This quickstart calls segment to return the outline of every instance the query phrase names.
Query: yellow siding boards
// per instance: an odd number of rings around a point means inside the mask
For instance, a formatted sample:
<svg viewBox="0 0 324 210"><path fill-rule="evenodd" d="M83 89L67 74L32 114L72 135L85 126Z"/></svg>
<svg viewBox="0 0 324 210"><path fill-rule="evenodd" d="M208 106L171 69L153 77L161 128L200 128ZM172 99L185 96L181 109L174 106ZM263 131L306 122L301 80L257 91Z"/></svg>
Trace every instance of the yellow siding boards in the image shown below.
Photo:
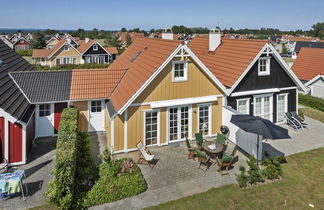
<svg viewBox="0 0 324 210"><path fill-rule="evenodd" d="M105 109L105 128L107 140L107 147L110 148L111 148L111 123L110 116L107 109Z"/></svg>
<svg viewBox="0 0 324 210"><path fill-rule="evenodd" d="M135 103L150 102L154 101L169 100L183 98L199 97L206 96L222 94L220 90L208 77L193 61L189 60L188 67L188 80L183 82L172 82L172 62L170 62L152 82L148 86L140 95L134 102Z"/></svg>
<svg viewBox="0 0 324 210"><path fill-rule="evenodd" d="M69 50L67 51L64 50L64 47L63 47L56 52L51 58L50 60L46 61L46 63L50 63L52 67L53 66L56 66L56 59L61 59L60 62L62 65L63 63L63 57L67 57L70 58L70 61L68 62L72 63L72 59L75 58L77 58L77 64L80 64L81 62L81 57L79 53L73 48L70 46L69 45Z"/></svg>
<svg viewBox="0 0 324 210"><path fill-rule="evenodd" d="M74 102L73 105L74 107L78 108L79 112L79 127L80 131L85 132L89 131L88 130L88 102L86 101L81 101L79 102Z"/></svg>
<svg viewBox="0 0 324 210"><path fill-rule="evenodd" d="M114 120L114 151L124 150L124 115L117 115Z"/></svg>

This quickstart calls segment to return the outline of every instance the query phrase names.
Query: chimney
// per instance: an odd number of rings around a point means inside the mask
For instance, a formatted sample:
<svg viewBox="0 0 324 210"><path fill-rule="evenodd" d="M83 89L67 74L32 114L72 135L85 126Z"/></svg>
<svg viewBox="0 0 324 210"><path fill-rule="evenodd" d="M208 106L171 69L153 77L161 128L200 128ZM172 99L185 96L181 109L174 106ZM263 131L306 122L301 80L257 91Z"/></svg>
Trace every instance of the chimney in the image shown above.
<svg viewBox="0 0 324 210"><path fill-rule="evenodd" d="M165 28L163 32L162 33L162 39L173 40L173 33L171 28Z"/></svg>
<svg viewBox="0 0 324 210"><path fill-rule="evenodd" d="M90 39L86 37L85 39L85 43L87 43L91 40Z"/></svg>
<svg viewBox="0 0 324 210"><path fill-rule="evenodd" d="M221 43L221 32L219 28L217 26L216 28L212 28L209 33L209 51L215 51L217 48Z"/></svg>

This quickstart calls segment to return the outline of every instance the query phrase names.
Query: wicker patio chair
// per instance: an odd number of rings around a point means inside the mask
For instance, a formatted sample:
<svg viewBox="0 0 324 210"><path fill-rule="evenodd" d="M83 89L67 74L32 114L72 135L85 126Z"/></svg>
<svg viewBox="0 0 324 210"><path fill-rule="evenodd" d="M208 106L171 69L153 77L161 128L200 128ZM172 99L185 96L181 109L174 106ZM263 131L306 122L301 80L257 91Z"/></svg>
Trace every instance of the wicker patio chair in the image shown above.
<svg viewBox="0 0 324 210"><path fill-rule="evenodd" d="M139 152L139 158L137 162L139 164L147 163L153 170L153 166L152 162L154 158L154 154L153 156L149 150L145 149L145 147L141 141L139 142L138 143L136 147L138 148Z"/></svg>
<svg viewBox="0 0 324 210"><path fill-rule="evenodd" d="M195 160L196 155L195 150L196 149L191 146L189 141L187 137L186 139L186 144L188 151L188 159L192 159Z"/></svg>

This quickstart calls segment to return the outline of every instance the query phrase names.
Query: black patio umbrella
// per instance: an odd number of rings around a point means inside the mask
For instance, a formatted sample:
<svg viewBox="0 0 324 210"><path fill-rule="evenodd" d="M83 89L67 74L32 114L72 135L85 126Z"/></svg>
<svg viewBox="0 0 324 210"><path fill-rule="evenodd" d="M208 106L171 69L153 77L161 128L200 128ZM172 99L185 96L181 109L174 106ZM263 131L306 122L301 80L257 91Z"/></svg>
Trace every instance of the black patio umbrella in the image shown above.
<svg viewBox="0 0 324 210"><path fill-rule="evenodd" d="M288 130L277 125L266 119L249 115L232 115L231 121L230 122L232 123L243 130L247 132L253 133L258 135L257 144L257 155L258 157L259 141L259 135L269 139L280 139L291 138L288 134Z"/></svg>

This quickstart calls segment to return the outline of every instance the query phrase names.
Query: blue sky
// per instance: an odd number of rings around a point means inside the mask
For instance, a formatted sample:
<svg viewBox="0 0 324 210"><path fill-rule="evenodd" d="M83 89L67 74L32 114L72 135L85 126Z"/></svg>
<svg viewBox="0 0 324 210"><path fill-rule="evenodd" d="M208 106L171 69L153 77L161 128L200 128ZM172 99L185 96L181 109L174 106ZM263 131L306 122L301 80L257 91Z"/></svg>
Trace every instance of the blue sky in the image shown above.
<svg viewBox="0 0 324 210"><path fill-rule="evenodd" d="M272 0L268 1L258 0L180 0L112 0L54 0L17 0L13 1L9 0L0 0L0 28L41 28L64 29L75 29L79 28L90 29L96 28L107 30L117 30L122 27L131 28L139 27L144 29L159 28L163 28L181 24L190 27L202 26L207 27L213 27L218 25L222 28L228 27L239 28L254 28L267 27L278 28L284 30L290 30L301 29L308 30L315 22L324 22L324 0Z"/></svg>

